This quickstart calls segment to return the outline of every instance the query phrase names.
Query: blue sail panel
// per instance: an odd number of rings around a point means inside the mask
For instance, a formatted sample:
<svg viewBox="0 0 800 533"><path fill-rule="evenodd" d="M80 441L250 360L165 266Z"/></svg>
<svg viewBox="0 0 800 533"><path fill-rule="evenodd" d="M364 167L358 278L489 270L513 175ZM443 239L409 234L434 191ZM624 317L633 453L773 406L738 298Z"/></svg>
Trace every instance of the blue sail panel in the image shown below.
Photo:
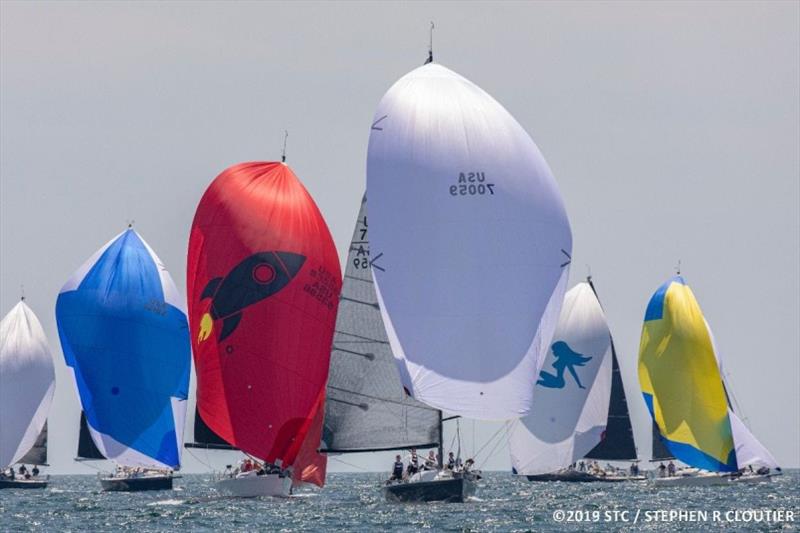
<svg viewBox="0 0 800 533"><path fill-rule="evenodd" d="M106 457L124 465L178 469L190 370L190 350L187 319L174 284L158 258L136 232L129 228L94 256L68 281L57 300L56 315L61 343L67 365L72 369L89 428L96 445Z"/></svg>

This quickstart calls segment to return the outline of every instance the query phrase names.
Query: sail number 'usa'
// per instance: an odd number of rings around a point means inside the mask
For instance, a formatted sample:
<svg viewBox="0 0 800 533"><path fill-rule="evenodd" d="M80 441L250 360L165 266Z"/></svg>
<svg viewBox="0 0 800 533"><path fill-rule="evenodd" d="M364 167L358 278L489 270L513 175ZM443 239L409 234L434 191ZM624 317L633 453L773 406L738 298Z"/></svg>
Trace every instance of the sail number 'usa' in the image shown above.
<svg viewBox="0 0 800 533"><path fill-rule="evenodd" d="M457 183L449 187L449 191L452 196L465 196L488 195L494 195L494 190L495 184L486 182L485 172L460 172Z"/></svg>

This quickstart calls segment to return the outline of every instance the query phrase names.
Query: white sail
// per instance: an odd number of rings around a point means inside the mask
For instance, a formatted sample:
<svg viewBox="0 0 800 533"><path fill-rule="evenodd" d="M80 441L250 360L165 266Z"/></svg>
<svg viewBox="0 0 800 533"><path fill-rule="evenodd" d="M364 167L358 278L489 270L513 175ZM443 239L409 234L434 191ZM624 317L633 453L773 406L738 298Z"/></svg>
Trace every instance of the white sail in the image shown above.
<svg viewBox="0 0 800 533"><path fill-rule="evenodd" d="M706 326L717 362L728 402L728 411L738 467L743 468L750 466L766 466L772 469L780 468L774 457L752 433L734 411L732 391L724 370L722 356L709 323L705 321Z"/></svg>
<svg viewBox="0 0 800 533"><path fill-rule="evenodd" d="M54 365L45 334L39 321L33 311L21 300L0 322L0 467L4 468L17 462L33 447L46 422L52 401L55 385Z"/></svg>
<svg viewBox="0 0 800 533"><path fill-rule="evenodd" d="M533 475L555 472L581 459L602 440L607 422L612 382L612 350L610 332L602 309L590 285L584 282L577 285L566 294L560 317L546 361L535 387L533 409L526 417L513 422L509 435L509 445L513 468L520 474Z"/></svg>
<svg viewBox="0 0 800 533"><path fill-rule="evenodd" d="M729 408L729 415L738 464L739 468L744 468L751 465L755 467L767 466L772 469L777 469L779 466L775 458L756 438L749 430L738 416Z"/></svg>
<svg viewBox="0 0 800 533"><path fill-rule="evenodd" d="M433 62L411 72L395 83L381 100L373 122L368 151L367 174L370 203L371 263L381 310L404 386L417 399L442 410L476 419L511 419L527 414L533 401L533 384L541 366L554 329L565 292L572 242L566 211L554 179L542 155L528 134L498 102L470 81Z"/></svg>

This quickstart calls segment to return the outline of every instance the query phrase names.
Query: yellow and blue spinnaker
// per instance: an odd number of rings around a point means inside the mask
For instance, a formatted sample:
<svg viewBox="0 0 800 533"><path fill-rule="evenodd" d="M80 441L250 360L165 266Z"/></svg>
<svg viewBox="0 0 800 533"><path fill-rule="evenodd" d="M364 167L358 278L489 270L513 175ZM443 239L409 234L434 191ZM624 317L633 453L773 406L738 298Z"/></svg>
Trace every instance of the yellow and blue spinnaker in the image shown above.
<svg viewBox="0 0 800 533"><path fill-rule="evenodd" d="M676 458L691 466L713 471L737 471L737 463L726 397L711 338L703 314L692 292L682 277L677 276L662 285L651 298L646 311L641 338L638 369L640 383L646 404L668 448Z"/></svg>

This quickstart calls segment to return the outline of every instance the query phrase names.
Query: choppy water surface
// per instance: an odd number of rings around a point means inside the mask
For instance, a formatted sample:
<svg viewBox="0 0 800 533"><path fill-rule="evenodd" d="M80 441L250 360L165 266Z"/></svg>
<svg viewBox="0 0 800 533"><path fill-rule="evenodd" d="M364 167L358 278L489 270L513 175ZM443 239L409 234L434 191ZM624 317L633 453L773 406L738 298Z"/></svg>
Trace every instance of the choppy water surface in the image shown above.
<svg viewBox="0 0 800 533"><path fill-rule="evenodd" d="M48 490L0 491L0 530L5 531L218 531L411 531L425 529L448 531L585 531L632 529L654 531L741 530L800 531L800 473L795 469L771 483L717 487L657 489L647 483L592 484L568 483L530 483L503 473L488 473L479 488L476 499L464 504L426 504L404 505L385 503L380 490L381 475L375 474L330 474L325 490L307 489L288 499L233 499L219 496L208 475L188 475L177 481L175 491L131 493L106 493L100 491L98 481L93 476L54 476ZM794 522L762 523L723 520L714 522L712 513L755 509L794 511ZM692 521L646 522L646 511L705 511L709 517L707 523L697 517ZM555 511L586 511L582 523L557 523L553 517ZM632 524L636 510L640 510L638 524Z"/></svg>

